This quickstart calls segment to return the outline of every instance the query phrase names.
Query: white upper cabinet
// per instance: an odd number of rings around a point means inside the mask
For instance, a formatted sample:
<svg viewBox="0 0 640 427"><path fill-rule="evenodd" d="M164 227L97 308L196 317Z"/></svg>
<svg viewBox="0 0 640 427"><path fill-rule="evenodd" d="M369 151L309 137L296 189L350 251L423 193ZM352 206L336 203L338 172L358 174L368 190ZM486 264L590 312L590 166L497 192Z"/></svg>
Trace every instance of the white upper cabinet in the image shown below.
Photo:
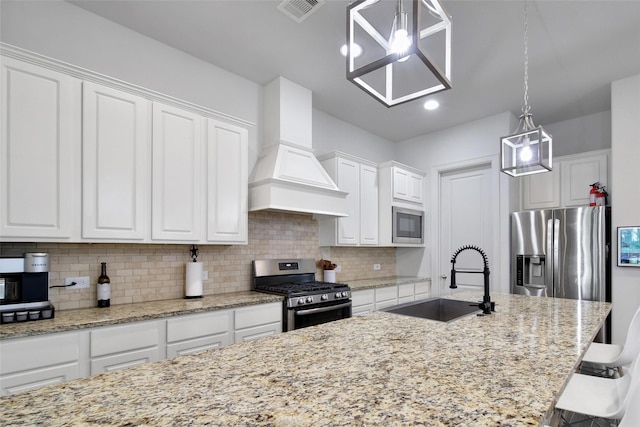
<svg viewBox="0 0 640 427"><path fill-rule="evenodd" d="M392 166L392 174L393 184L392 188L393 192L393 198L419 204L423 204L423 174L414 172L404 167L398 166Z"/></svg>
<svg viewBox="0 0 640 427"><path fill-rule="evenodd" d="M201 235L202 221L201 201L202 197L201 189L202 163L202 117L187 111L158 103L153 103L152 167L152 240L187 241L197 241Z"/></svg>
<svg viewBox="0 0 640 427"><path fill-rule="evenodd" d="M248 243L248 131L244 128L215 120L209 119L206 145L207 171L207 241L225 243Z"/></svg>
<svg viewBox="0 0 640 427"><path fill-rule="evenodd" d="M606 187L608 184L608 156L604 153L598 153L574 159L567 159L562 162L561 177L561 190L563 206L580 206L589 205L589 197L590 185L597 182Z"/></svg>
<svg viewBox="0 0 640 427"><path fill-rule="evenodd" d="M320 237L320 244L324 246L352 245L378 245L378 177L376 164L344 153L336 152L320 157L321 163L341 191L347 192L346 202L348 217L330 218L319 217Z"/></svg>
<svg viewBox="0 0 640 427"><path fill-rule="evenodd" d="M589 206L589 193L591 184L597 182L607 187L608 179L609 150L598 150L590 152L555 158L552 172L536 174L523 177L522 181L522 209L534 209L564 207L581 206Z"/></svg>
<svg viewBox="0 0 640 427"><path fill-rule="evenodd" d="M360 164L360 243L363 245L377 245L379 232L378 211L379 194L378 193L378 171L376 165Z"/></svg>
<svg viewBox="0 0 640 427"><path fill-rule="evenodd" d="M150 186L150 178L147 165L149 157L150 102L140 97L89 82L83 82L83 89L82 196L82 237L86 239L97 238L135 240L144 240L147 222L147 197Z"/></svg>
<svg viewBox="0 0 640 427"><path fill-rule="evenodd" d="M523 177L522 185L523 187L523 204L529 209L540 209L551 208L560 206L560 171L561 167L560 163L556 160L552 171L548 172L531 175Z"/></svg>
<svg viewBox="0 0 640 427"><path fill-rule="evenodd" d="M74 214L79 199L80 107L80 80L46 68L3 57L1 67L2 78L1 105L0 180L0 236L5 240L18 238L66 241L72 237L74 224L77 218Z"/></svg>

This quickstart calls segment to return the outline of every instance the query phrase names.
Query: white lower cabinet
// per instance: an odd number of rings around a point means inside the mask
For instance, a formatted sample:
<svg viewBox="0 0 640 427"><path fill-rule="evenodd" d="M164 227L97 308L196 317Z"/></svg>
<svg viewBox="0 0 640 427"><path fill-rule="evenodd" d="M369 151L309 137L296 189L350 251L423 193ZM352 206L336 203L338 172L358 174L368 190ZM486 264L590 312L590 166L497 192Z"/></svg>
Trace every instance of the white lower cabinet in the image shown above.
<svg viewBox="0 0 640 427"><path fill-rule="evenodd" d="M415 301L414 283L407 283L398 285L398 303L400 304Z"/></svg>
<svg viewBox="0 0 640 427"><path fill-rule="evenodd" d="M352 291L352 316L362 316L374 311L375 297L375 293L374 289L367 289L363 290Z"/></svg>
<svg viewBox="0 0 640 427"><path fill-rule="evenodd" d="M198 314L181 316L167 320L167 358L173 358L177 356L189 354L205 350L222 347L231 344L231 327L232 311L227 310Z"/></svg>
<svg viewBox="0 0 640 427"><path fill-rule="evenodd" d="M282 332L282 326L283 306L281 302L273 302L275 303L263 304L239 308L234 311L234 343L251 341L263 337L277 334Z"/></svg>
<svg viewBox="0 0 640 427"><path fill-rule="evenodd" d="M85 376L83 370L81 358L81 333L77 332L51 334L42 336L13 339L0 342L1 361L0 366L0 395L6 395L60 383Z"/></svg>
<svg viewBox="0 0 640 427"><path fill-rule="evenodd" d="M0 396L42 387L92 375L119 370L147 363L229 345L235 342L244 342L282 332L282 302L274 302L232 309L177 316L166 319L131 322L119 325L92 328L74 332L55 333L31 337L0 340Z"/></svg>
<svg viewBox="0 0 640 427"><path fill-rule="evenodd" d="M414 292L416 301L426 299L431 296L431 280L423 280L425 281L414 282Z"/></svg>
<svg viewBox="0 0 640 427"><path fill-rule="evenodd" d="M91 330L90 335L90 375L113 371L160 360L160 330L158 321L144 321L124 325L103 327Z"/></svg>
<svg viewBox="0 0 640 427"><path fill-rule="evenodd" d="M375 288L375 310L378 310L398 304L398 285L391 286L382 288Z"/></svg>

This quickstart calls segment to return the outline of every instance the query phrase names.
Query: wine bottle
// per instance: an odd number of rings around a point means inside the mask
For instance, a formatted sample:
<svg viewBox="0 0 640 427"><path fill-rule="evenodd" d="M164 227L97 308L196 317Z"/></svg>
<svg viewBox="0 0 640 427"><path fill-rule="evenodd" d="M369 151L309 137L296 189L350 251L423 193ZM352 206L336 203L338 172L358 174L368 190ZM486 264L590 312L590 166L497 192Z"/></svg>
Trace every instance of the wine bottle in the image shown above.
<svg viewBox="0 0 640 427"><path fill-rule="evenodd" d="M101 273L98 279L97 286L98 307L110 307L110 279L107 274L106 269L106 262L101 262Z"/></svg>

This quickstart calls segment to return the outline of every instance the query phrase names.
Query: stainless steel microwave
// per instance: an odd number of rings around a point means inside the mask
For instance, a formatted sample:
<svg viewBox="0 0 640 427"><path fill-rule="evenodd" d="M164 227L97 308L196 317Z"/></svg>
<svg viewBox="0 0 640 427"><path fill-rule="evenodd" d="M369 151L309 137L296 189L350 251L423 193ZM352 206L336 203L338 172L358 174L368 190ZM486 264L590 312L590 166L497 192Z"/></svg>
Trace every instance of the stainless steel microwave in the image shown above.
<svg viewBox="0 0 640 427"><path fill-rule="evenodd" d="M416 210L393 206L392 209L392 242L402 244L424 244L424 211Z"/></svg>

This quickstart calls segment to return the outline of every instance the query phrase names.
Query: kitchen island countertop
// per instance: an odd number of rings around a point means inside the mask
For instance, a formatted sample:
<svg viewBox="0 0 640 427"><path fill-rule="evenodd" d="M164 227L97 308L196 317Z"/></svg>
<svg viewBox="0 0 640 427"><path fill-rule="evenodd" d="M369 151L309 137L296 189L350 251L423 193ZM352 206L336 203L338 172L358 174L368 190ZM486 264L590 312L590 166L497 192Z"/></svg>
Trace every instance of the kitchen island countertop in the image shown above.
<svg viewBox="0 0 640 427"><path fill-rule="evenodd" d="M569 376L610 310L609 303L500 294L493 296L497 312L483 317L471 315L448 323L444 323L380 312L280 334L255 341L148 364L1 398L0 425L122 425L329 426L498 426L539 425L551 408ZM457 294L456 298L474 301L481 295Z"/></svg>

